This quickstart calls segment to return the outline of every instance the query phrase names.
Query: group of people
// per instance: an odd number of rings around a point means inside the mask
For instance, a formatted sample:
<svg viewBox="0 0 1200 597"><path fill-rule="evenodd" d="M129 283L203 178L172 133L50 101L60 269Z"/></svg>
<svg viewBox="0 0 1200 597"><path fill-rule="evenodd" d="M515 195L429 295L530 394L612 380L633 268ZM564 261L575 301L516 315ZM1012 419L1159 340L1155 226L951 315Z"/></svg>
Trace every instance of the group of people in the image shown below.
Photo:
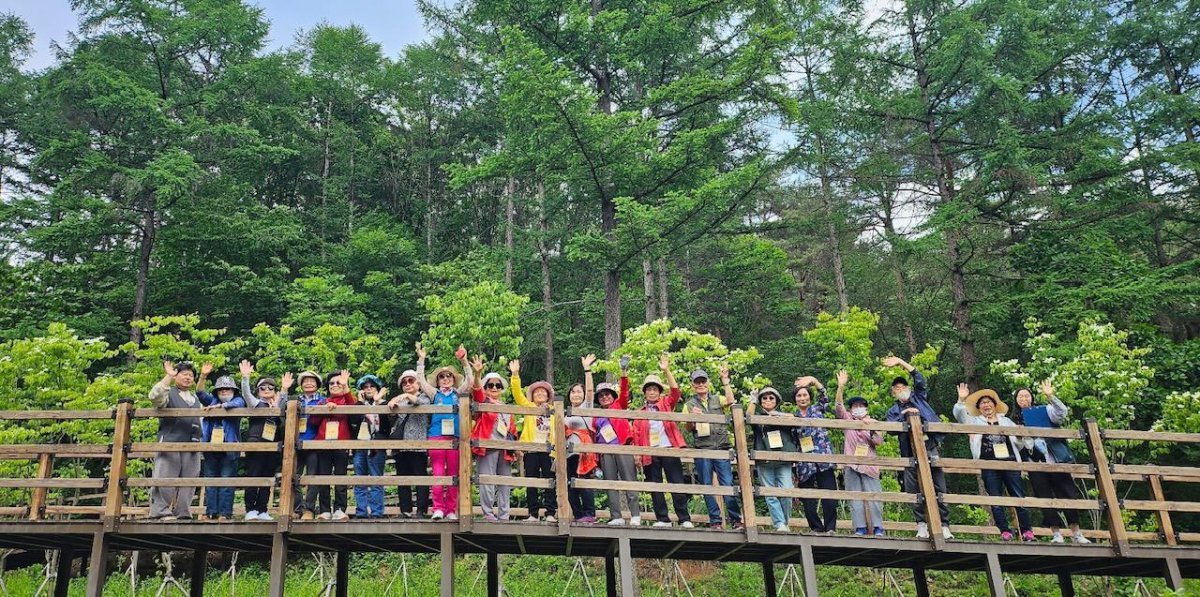
<svg viewBox="0 0 1200 597"><path fill-rule="evenodd" d="M241 417L204 417L213 409L265 408L279 414L295 382L302 407L328 406L328 413L300 415L297 432L298 440L396 440L445 442L446 448L392 450L397 476L458 476L459 456L453 445L461 430L457 409L431 414L411 408L426 405L454 406L465 396L478 403L503 404L506 389L519 406L545 406L555 399L555 388L545 380L523 386L519 360L509 361L508 376L485 371L484 359L459 347L454 356L462 368L443 366L426 376L424 347L416 344L417 366L398 376L399 395L389 398L388 384L374 374L361 375L352 386L350 371L285 373L279 380L262 376L251 386L252 365L242 360L240 384L224 375L205 391L212 365L164 362L164 376L149 392L150 401L157 408L195 408L198 416L160 418L159 442L280 442L285 424L278 416L251 417L244 432ZM562 425L568 477L637 482L639 468L647 483L687 484L683 459L658 450L642 455L570 449L581 444L729 451L732 444L730 424L717 422L693 423L572 414L572 409L626 410L632 407L628 356L620 358L620 382L593 384L594 354L581 358L585 380L567 389L570 408L561 422L552 414L516 416L497 412L474 412L471 433L473 461L479 477L510 476L519 457L526 477L554 479L556 431ZM838 489L836 464L801 460L777 453L835 454L828 427L799 425L793 419L764 424L760 415L749 428L758 481L764 487ZM720 393L702 368L691 372L689 397L686 403L665 353L658 362L661 372L642 379L640 411L682 412L725 416L737 401L726 366L719 367ZM961 383L953 413L958 422L973 425L1058 427L1067 419L1069 411L1045 381L1040 389L1048 404L1036 408L1031 390L1017 390L1015 415L993 389L971 392ZM1009 436L998 433L970 435L971 455L981 460L1073 463L1074 458L1065 440ZM798 377L787 397L772 387L753 393L747 412L770 417L826 418L832 402L819 378ZM383 476L388 449L301 449L297 455L298 474L331 475ZM160 452L154 461L154 478L238 477L240 451L178 452ZM842 453L862 460L843 467L844 490L881 492L880 467L872 463L885 435L871 429L844 429ZM941 422L928 399L925 377L910 364L890 356L883 363L909 372L893 380L886 421L902 421L913 414L926 422ZM397 496L402 517L456 520L458 516L458 485L399 485ZM350 518L347 488L310 485L295 510L301 520ZM151 519L191 519L192 488L155 486L151 492ZM670 509L664 492L651 492L655 526L695 527L689 508L690 494L672 491ZM1028 472L1035 496L1076 500L1080 495L1069 473ZM867 398L845 396L849 374L839 371L832 412L836 418L872 423ZM639 492L608 489L609 525L641 525ZM743 528L745 523L737 492L731 492L721 505L715 496L705 495L709 527ZM485 520L510 520L511 485L479 483L479 498ZM878 501L850 500L853 534L883 536L883 509ZM804 499L803 510L811 532L833 534L837 527L838 499ZM1020 471L984 466L981 475L989 495L1026 496ZM543 488L528 487L527 520L554 522L560 514L553 482ZM735 486L730 458L692 458L696 483ZM384 517L384 486L360 485L354 487L354 518L366 519ZM1074 542L1086 543L1076 510L1045 509L1042 520L1053 532L1052 542L1064 542L1062 529L1069 526ZM573 522L597 523L595 491L570 483L567 496ZM211 520L233 518L234 487L207 487L204 515ZM280 470L280 455L275 451L246 451L245 476L270 479ZM271 520L269 487L245 488L246 520ZM764 498L775 531L788 532L792 498L771 496ZM388 405L388 414L337 414L337 406ZM1019 538L1034 541L1029 510L1016 508ZM1003 540L1015 539L1003 507L991 508ZM924 451L936 464L943 437L927 433ZM919 493L916 466L910 466L902 476L905 492ZM930 536L923 505L915 504L918 538ZM900 456L914 457L910 434L898 434ZM486 440L528 443L529 450L494 448ZM946 490L942 469L934 466L932 478L938 495ZM942 521L948 520L946 505L938 501ZM796 406L790 413L782 407L788 399ZM941 526L945 538L953 538L948 526Z"/></svg>

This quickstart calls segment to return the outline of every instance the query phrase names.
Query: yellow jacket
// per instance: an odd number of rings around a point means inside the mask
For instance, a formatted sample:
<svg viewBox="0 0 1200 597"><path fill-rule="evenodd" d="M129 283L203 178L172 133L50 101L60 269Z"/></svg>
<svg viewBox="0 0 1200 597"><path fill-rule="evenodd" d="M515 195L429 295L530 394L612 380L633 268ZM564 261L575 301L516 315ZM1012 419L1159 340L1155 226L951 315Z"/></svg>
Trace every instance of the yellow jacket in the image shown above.
<svg viewBox="0 0 1200 597"><path fill-rule="evenodd" d="M523 418L522 429L518 441L537 443L537 415L527 415ZM524 394L520 378L513 375L510 379L510 388L515 402L518 406L527 407L538 406ZM546 440L554 447L554 430L557 423L555 417L552 413L549 417L549 432Z"/></svg>

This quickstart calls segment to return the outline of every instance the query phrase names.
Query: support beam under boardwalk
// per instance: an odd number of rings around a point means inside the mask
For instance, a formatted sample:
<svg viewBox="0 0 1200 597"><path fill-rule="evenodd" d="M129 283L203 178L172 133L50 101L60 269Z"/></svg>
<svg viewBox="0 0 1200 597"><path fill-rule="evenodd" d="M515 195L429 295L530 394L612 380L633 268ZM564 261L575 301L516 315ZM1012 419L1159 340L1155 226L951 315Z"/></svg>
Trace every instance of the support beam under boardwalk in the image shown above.
<svg viewBox="0 0 1200 597"><path fill-rule="evenodd" d="M286 582L286 568L288 556L288 537L287 533L275 532L272 538L269 593L269 597L284 597Z"/></svg>
<svg viewBox="0 0 1200 597"><path fill-rule="evenodd" d="M617 582L617 576L616 555L610 551L605 557L606 587L606 597L618 597Z"/></svg>
<svg viewBox="0 0 1200 597"><path fill-rule="evenodd" d="M1060 572L1057 576L1061 597L1074 597L1075 593L1072 576L1069 572Z"/></svg>
<svg viewBox="0 0 1200 597"><path fill-rule="evenodd" d="M499 555L495 552L488 552L486 557L487 559L487 592L489 597L500 597L500 588Z"/></svg>
<svg viewBox="0 0 1200 597"><path fill-rule="evenodd" d="M86 595L90 597L101 597L107 574L107 564L110 541L107 533L102 530L94 533L88 568Z"/></svg>
<svg viewBox="0 0 1200 597"><path fill-rule="evenodd" d="M454 597L454 565L455 555L453 541L453 535L450 533L442 533L440 537L441 567L440 592L441 597Z"/></svg>
<svg viewBox="0 0 1200 597"><path fill-rule="evenodd" d="M350 553L345 551L339 551L336 555L335 593L336 597L348 597L348 573Z"/></svg>
<svg viewBox="0 0 1200 597"><path fill-rule="evenodd" d="M190 597L203 597L204 593L204 585L207 567L207 550L194 550L191 568L190 593Z"/></svg>
<svg viewBox="0 0 1200 597"><path fill-rule="evenodd" d="M1006 597L1003 575L1000 565L998 555L994 553L988 553L986 557L986 572L988 583L989 592L992 597Z"/></svg>
<svg viewBox="0 0 1200 597"><path fill-rule="evenodd" d="M54 597L67 597L69 589L69 584L71 579L72 565L76 554L73 550L63 549L58 551L58 559L55 578L54 593Z"/></svg>
<svg viewBox="0 0 1200 597"><path fill-rule="evenodd" d="M921 566L914 566L913 569L914 579L914 583L917 597L930 597L930 593L928 581L925 568Z"/></svg>
<svg viewBox="0 0 1200 597"><path fill-rule="evenodd" d="M638 597L639 593L634 570L630 539L626 536L622 536L618 541L618 552L620 567L620 571L621 591L622 597Z"/></svg>
<svg viewBox="0 0 1200 597"><path fill-rule="evenodd" d="M764 594L767 597L776 597L777 593L777 588L774 567L774 563L770 561L762 562L764 586Z"/></svg>

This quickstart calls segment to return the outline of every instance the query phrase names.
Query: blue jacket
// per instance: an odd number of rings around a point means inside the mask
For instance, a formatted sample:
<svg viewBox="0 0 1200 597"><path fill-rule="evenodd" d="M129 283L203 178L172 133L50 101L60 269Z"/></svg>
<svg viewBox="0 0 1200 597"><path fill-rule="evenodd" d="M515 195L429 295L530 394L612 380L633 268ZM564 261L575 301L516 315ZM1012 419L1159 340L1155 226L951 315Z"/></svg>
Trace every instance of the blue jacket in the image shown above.
<svg viewBox="0 0 1200 597"><path fill-rule="evenodd" d="M315 440L317 435L321 420L325 417L312 415L313 416L300 415L301 429L305 430L297 435L298 439L302 441L307 440ZM299 396L302 406L307 407L317 406L326 404L326 397L318 391L310 399L302 394Z"/></svg>
<svg viewBox="0 0 1200 597"><path fill-rule="evenodd" d="M224 439L225 443L240 441L241 417L227 417L213 418L205 417L202 421L202 442L210 442L213 428L218 424L222 425L224 432ZM201 391L196 394L203 405L208 406L220 404L219 399L210 393ZM247 407L244 399L240 396L235 396L223 405L225 409Z"/></svg>
<svg viewBox="0 0 1200 597"><path fill-rule="evenodd" d="M927 384L925 378L918 370L914 369L912 373L913 384L909 400L906 404L896 400L886 413L886 420L890 422L904 422L907 418L901 412L911 406L918 410L920 418L926 423L939 423L941 419L928 401L927 394ZM908 434L899 433L901 456L908 457L912 455ZM942 441L942 434L928 434L927 441L927 448L935 448Z"/></svg>

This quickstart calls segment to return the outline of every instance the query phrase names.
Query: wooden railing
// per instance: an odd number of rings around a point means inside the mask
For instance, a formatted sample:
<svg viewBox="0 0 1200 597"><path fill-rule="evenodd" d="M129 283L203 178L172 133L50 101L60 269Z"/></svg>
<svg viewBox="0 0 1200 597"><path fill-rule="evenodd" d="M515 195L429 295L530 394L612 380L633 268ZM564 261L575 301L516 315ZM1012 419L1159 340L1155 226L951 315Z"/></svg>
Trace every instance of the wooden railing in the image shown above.
<svg viewBox="0 0 1200 597"><path fill-rule="evenodd" d="M474 402L464 396L456 406L426 406L391 409L385 406L305 407L295 399L282 408L212 410L135 408L131 402L123 402L111 410L71 411L0 411L0 421L67 420L112 420L112 444L0 444L0 460L23 460L37 463L33 477L0 478L0 488L29 490L27 505L0 508L0 517L35 519L99 518L107 523L144 514L146 508L129 502L129 490L156 487L271 487L279 501L275 514L281 531L292 527L300 490L310 485L369 486L458 486L461 514L473 511L471 486L481 484L557 489L560 532L567 533L571 524L567 493L570 487L740 498L744 521L766 522L755 514L755 501L761 497L825 498L921 505L930 528L930 540L938 550L944 547L938 503L953 505L1072 509L1099 513L1100 524L1085 530L1087 537L1107 540L1118 555L1127 555L1131 541L1176 545L1200 540L1200 532L1180 531L1171 513L1200 513L1200 503L1167 499L1164 483L1200 483L1200 467L1119 464L1109 463L1106 441L1200 444L1200 434L1099 429L1094 421L1084 421L1078 429L979 426L950 423L923 424L915 417L901 423L748 415L737 404L725 415L578 408L570 409L560 400L540 408ZM460 454L458 476L338 476L298 475L297 455L306 450L424 450L448 447L444 441L365 440L298 440L299 417L312 415L404 414L459 414L458 440L448 445ZM560 422L568 415L730 425L733 443L729 450L647 447L631 445L583 444L569 447L561 423L546 443L470 439L473 415L489 412L520 416L554 414ZM555 478L547 479L472 474L472 447L552 453L560 463L573 453L728 459L734 467L734 485L656 483L587 478L568 479L565 466L556 467ZM796 488L786 489L760 487L753 480L756 461L829 463L841 467L859 463L896 471L914 467L920 488L918 494ZM756 451L749 446L748 425L825 428L831 431L855 429L907 435L915 452L912 458ZM926 434L945 434L948 442L963 441L955 437L976 433L1075 440L1083 443L1079 464L992 461L944 457L932 463L925 453ZM200 452L278 452L282 454L280 473L274 477L166 479L129 475L131 460L148 459L163 451ZM1073 500L952 493L937 495L931 478L936 467L948 475L979 475L983 469L1065 473L1094 488L1094 496ZM280 417L283 424L278 442L210 443L131 441L134 420L194 416L213 418ZM104 475L84 478L55 477L56 463L63 458L106 462ZM1120 511L1152 512L1158 532L1127 530ZM93 504L51 503L51 491L90 491ZM1117 484L1146 484L1146 499L1123 499ZM999 533L994 527L953 525L956 533L989 535ZM884 521L887 530L912 531L913 523ZM758 524L748 524L744 532L750 541L759 534ZM460 516L459 527L469 531L473 516Z"/></svg>

